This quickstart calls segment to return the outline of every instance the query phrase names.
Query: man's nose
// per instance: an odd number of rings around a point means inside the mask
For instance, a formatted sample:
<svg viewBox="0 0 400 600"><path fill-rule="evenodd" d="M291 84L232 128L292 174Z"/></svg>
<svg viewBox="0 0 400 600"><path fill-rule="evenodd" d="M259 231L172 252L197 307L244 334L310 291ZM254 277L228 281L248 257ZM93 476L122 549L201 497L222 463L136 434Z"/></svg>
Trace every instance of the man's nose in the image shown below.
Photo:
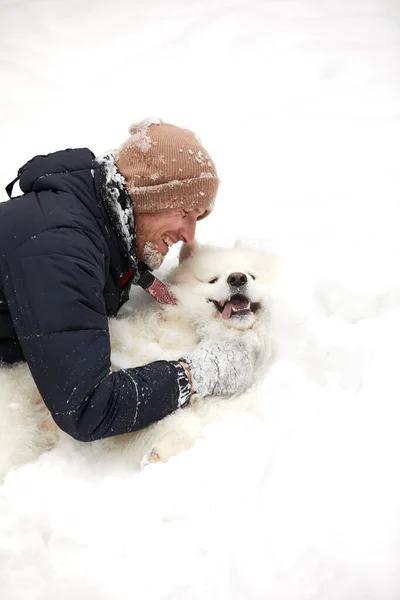
<svg viewBox="0 0 400 600"><path fill-rule="evenodd" d="M190 221L187 221L183 227L182 227L180 232L184 243L189 246L193 244L195 238L196 226L197 224L196 219L194 219Z"/></svg>

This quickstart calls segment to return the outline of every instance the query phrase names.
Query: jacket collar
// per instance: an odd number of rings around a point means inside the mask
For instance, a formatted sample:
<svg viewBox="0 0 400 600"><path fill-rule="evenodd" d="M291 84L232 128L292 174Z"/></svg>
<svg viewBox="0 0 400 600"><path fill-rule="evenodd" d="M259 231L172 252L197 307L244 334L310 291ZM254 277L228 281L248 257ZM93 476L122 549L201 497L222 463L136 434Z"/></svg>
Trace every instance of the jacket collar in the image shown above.
<svg viewBox="0 0 400 600"><path fill-rule="evenodd" d="M127 191L124 178L118 170L115 164L115 156L111 151L95 159L100 167L100 194L106 211L116 235L121 252L127 258L130 269L123 278L122 282L134 283L139 285L161 304L176 304L177 301L169 287L154 276L146 264L138 260L136 252L136 230L133 203Z"/></svg>
<svg viewBox="0 0 400 600"><path fill-rule="evenodd" d="M136 254L136 226L132 200L131 200L126 188L124 179L115 165L115 155L111 152L109 152L95 159L100 167L100 192L102 201L117 238L120 251L127 260L130 268L133 272L133 283L137 283L140 277L141 272L148 267L139 261Z"/></svg>

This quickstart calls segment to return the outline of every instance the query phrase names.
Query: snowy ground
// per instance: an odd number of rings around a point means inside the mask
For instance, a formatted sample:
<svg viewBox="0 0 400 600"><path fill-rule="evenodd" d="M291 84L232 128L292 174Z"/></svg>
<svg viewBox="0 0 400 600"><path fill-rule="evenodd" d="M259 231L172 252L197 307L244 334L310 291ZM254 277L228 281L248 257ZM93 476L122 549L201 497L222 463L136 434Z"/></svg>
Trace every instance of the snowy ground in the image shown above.
<svg viewBox="0 0 400 600"><path fill-rule="evenodd" d="M3 91L0 100L1 147L0 178L2 188L31 155L86 145L99 153L124 141L129 123L152 114L196 130L216 162L222 182L215 214L199 225L198 239L223 244L238 236L275 248L281 259L281 272L273 293L276 357L261 392L266 420L242 423L235 419L206 430L206 437L189 452L163 465L152 465L139 474L123 471L119 465L83 446L81 451L55 450L34 463L11 473L0 490L0 600L127 600L135 597L144 600L397 600L400 596L400 446L399 425L400 251L398 204L400 185L400 0L112 0L2 0L0 7L0 60Z"/></svg>

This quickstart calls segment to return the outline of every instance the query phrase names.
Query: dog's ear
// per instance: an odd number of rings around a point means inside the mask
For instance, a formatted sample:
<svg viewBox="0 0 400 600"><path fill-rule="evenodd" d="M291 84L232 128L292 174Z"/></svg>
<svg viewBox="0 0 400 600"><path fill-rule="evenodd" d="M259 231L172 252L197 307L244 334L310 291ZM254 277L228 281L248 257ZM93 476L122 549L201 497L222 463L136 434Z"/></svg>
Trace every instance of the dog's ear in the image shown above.
<svg viewBox="0 0 400 600"><path fill-rule="evenodd" d="M179 255L179 263L181 263L188 258L189 258L194 255L195 252L200 248L200 244L195 240L194 240L193 244L189 246L185 244L182 244Z"/></svg>

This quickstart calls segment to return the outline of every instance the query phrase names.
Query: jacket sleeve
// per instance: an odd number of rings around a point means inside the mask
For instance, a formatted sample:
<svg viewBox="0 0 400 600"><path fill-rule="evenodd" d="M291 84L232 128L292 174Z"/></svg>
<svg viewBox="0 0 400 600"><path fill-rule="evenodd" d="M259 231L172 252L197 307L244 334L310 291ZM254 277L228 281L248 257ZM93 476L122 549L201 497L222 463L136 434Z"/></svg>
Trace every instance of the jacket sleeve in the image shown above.
<svg viewBox="0 0 400 600"><path fill-rule="evenodd" d="M76 439L83 441L90 441L140 429L164 417L182 405L189 394L189 385L185 372L179 363L172 361L159 361L141 367L111 372L109 331L103 295L105 277L104 256L100 248L80 229L60 228L43 232L37 236L28 240L2 260L3 278L5 282L5 293L13 323L32 375L45 403L59 427Z"/></svg>

